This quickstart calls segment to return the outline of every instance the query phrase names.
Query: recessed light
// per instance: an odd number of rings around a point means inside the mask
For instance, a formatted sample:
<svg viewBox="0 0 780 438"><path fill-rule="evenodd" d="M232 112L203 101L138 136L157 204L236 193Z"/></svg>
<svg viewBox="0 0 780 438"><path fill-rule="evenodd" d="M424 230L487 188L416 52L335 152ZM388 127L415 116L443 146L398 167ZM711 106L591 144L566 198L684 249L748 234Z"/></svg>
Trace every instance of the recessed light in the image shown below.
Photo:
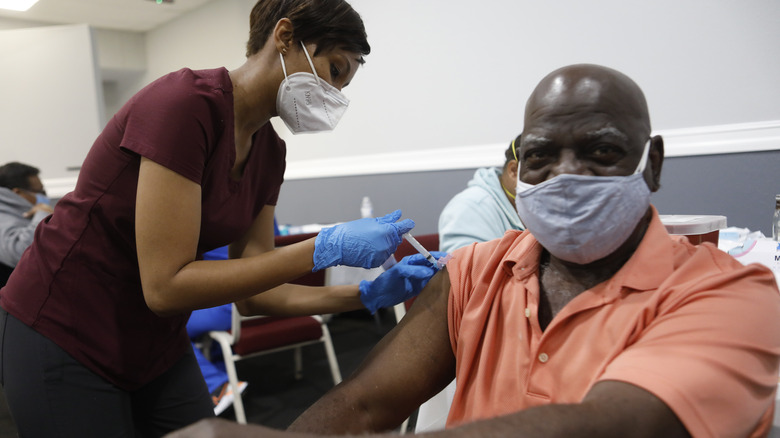
<svg viewBox="0 0 780 438"><path fill-rule="evenodd" d="M17 11L25 11L35 4L39 0L0 0L0 9L5 9Z"/></svg>

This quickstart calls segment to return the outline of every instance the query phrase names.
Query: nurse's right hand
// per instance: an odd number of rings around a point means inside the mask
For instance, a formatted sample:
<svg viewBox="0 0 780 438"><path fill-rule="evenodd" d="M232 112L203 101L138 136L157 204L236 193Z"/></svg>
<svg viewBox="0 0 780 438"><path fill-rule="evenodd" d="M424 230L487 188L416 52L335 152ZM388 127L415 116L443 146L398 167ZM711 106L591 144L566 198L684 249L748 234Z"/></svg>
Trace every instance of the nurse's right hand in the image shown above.
<svg viewBox="0 0 780 438"><path fill-rule="evenodd" d="M371 268L379 266L393 254L402 240L402 235L414 228L415 224L410 218L398 222L402 214L399 209L381 218L365 218L323 229L316 238L313 260L315 265L313 271L317 271L331 266L342 265L367 268Z"/></svg>

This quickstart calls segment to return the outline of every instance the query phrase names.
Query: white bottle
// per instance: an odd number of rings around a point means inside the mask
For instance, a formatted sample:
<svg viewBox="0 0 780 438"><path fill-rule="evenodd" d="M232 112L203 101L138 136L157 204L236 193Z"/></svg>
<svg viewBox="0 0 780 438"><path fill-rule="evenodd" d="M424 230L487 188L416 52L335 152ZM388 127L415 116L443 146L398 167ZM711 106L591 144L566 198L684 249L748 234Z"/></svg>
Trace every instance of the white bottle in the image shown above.
<svg viewBox="0 0 780 438"><path fill-rule="evenodd" d="M360 209L361 214L361 218L366 218L373 217L373 207L370 199L368 196L364 196L362 200L361 206Z"/></svg>

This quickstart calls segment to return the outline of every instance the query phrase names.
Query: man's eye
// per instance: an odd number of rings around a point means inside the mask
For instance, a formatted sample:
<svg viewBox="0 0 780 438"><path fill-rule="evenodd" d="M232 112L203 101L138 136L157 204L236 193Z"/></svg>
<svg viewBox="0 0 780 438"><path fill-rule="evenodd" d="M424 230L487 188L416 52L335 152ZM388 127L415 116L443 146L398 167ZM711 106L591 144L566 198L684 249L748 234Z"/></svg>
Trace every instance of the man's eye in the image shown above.
<svg viewBox="0 0 780 438"><path fill-rule="evenodd" d="M592 154L597 155L601 155L601 156L610 154L615 152L615 148L611 146L607 145L599 145L592 149Z"/></svg>
<svg viewBox="0 0 780 438"><path fill-rule="evenodd" d="M600 161L606 161L615 162L623 158L625 154L623 150L613 145L606 144L602 145L598 145L590 149L590 155L594 158Z"/></svg>
<svg viewBox="0 0 780 438"><path fill-rule="evenodd" d="M546 164L549 160L551 156L551 153L540 150L533 150L526 152L522 158L524 162L523 165L532 168L537 168L542 166Z"/></svg>
<svg viewBox="0 0 780 438"><path fill-rule="evenodd" d="M330 72L332 79L338 78L337 77L341 74L340 73L339 69L334 65L336 64L331 64L330 68Z"/></svg>

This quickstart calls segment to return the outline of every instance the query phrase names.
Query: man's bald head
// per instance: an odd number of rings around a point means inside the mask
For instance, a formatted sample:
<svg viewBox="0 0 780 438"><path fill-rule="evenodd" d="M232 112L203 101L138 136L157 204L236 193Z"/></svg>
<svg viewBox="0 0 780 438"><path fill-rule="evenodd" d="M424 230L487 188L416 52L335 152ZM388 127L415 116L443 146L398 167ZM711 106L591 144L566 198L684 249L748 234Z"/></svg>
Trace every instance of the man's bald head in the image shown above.
<svg viewBox="0 0 780 438"><path fill-rule="evenodd" d="M594 64L576 64L560 68L545 76L536 87L526 103L526 120L540 110L551 107L560 108L564 111L602 112L606 111L634 118L638 128L642 128L644 137L650 134L650 119L644 94L637 84L630 78L617 70Z"/></svg>
<svg viewBox="0 0 780 438"><path fill-rule="evenodd" d="M521 144L518 153L521 180L535 185L563 173L575 173L585 175L610 176L631 175L643 156L644 147L650 137L651 128L646 100L639 86L626 75L613 69L593 64L576 64L555 70L542 79L527 100ZM648 185L654 192L659 186L660 171L663 158L663 140L658 135L652 139L649 156L650 164L644 169Z"/></svg>
<svg viewBox="0 0 780 438"><path fill-rule="evenodd" d="M650 123L646 100L642 91L634 81L623 73L607 67L591 64L577 64L560 68L545 76L533 91L526 104L526 119L541 110L552 107L559 108L563 111L609 112L633 118L638 128L642 128L641 136L646 137L650 132Z"/></svg>

